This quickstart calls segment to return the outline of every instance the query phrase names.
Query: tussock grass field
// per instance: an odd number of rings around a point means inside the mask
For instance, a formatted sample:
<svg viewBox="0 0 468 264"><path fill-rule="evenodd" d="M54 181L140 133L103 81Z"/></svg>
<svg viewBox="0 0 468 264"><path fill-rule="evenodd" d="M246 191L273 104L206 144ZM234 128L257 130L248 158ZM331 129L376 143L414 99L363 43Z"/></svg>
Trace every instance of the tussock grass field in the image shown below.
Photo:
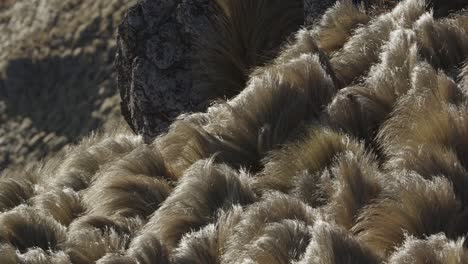
<svg viewBox="0 0 468 264"><path fill-rule="evenodd" d="M252 71L244 89L227 101L215 103L205 112L183 114L171 126L169 131L147 144L123 126L93 134L40 163L5 171L0 178L0 263L227 263L466 263L468 259L467 236L468 228L468 102L468 17L466 1L409 0L358 4L354 1L342 0L328 10L314 26L297 32L294 39L284 45L276 58ZM219 14L224 22L239 18L229 16L229 9L244 4L243 8L262 7L265 17L269 17L267 1L242 0L238 1L220 0L221 6L231 6ZM210 87L237 80L213 78ZM244 52L230 54L241 61Z"/></svg>

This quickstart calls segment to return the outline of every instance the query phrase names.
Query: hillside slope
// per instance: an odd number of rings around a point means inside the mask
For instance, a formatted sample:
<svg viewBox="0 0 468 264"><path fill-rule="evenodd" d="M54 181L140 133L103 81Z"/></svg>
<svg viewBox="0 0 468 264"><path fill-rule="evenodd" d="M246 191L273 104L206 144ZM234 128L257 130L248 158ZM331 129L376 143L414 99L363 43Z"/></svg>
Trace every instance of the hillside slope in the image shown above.
<svg viewBox="0 0 468 264"><path fill-rule="evenodd" d="M8 165L25 164L43 158L46 154L55 152L68 143L75 142L92 131L112 119L119 118L119 99L117 94L113 64L116 50L115 31L126 9L136 1L117 0L17 0L2 2L0 13L0 170Z"/></svg>

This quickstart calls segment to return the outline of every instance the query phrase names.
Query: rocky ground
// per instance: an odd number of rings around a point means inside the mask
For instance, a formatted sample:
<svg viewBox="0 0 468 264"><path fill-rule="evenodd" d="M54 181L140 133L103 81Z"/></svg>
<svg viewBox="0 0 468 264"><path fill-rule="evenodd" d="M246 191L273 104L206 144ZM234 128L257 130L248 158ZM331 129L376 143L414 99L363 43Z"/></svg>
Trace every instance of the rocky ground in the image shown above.
<svg viewBox="0 0 468 264"><path fill-rule="evenodd" d="M113 66L116 48L115 34L117 26L127 9L137 1L130 0L2 0L0 6L0 170L4 167L37 160L49 153L61 149L65 144L76 141L93 130L120 117L118 93L115 84L115 77Z"/></svg>

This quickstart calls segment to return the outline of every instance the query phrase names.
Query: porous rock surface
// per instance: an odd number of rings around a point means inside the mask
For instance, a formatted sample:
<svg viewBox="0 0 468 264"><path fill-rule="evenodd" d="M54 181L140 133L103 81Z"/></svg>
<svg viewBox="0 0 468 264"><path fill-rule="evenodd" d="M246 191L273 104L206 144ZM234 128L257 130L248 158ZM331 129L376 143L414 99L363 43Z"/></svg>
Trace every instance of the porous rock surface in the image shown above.
<svg viewBox="0 0 468 264"><path fill-rule="evenodd" d="M131 8L119 28L118 41L118 52L116 64L118 79L118 84L122 100L122 114L134 131L148 138L154 137L168 126L173 119L183 112L192 110L201 100L192 90L191 65L192 47L194 35L209 26L209 16L214 12L208 0L163 0L159 1L145 0L140 2Z"/></svg>

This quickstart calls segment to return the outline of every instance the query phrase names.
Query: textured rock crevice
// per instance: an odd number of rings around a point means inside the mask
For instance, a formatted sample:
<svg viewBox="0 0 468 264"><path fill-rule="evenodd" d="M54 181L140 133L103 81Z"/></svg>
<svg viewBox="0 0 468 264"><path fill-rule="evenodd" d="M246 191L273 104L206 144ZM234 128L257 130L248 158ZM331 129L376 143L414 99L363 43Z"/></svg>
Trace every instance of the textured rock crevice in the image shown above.
<svg viewBox="0 0 468 264"><path fill-rule="evenodd" d="M135 132L144 135L146 139L152 138L165 129L175 117L183 111L190 111L202 100L188 88L192 86L191 71L191 57L193 56L192 41L196 33L208 27L208 18L213 12L208 0L192 0L174 1L142 1L130 9L119 28L118 43L118 52L116 66L118 77L118 84L122 100L122 114Z"/></svg>

